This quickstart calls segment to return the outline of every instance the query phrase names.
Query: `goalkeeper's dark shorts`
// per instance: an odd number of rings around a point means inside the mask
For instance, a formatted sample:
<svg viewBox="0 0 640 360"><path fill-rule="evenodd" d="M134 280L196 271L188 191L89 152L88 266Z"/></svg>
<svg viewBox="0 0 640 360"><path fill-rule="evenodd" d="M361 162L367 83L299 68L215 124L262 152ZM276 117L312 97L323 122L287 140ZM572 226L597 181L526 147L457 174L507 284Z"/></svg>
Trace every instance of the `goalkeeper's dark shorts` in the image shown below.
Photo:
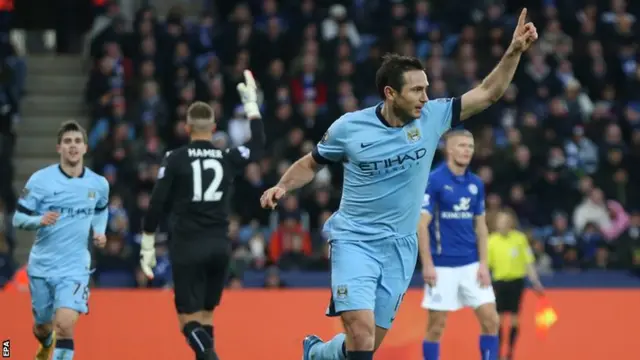
<svg viewBox="0 0 640 360"><path fill-rule="evenodd" d="M225 286L227 278L229 265L231 256L229 252L222 252L212 254L199 260L191 262L180 262L172 264L172 269L175 299L174 300L178 314L189 314L201 311L212 311L220 302L223 290Z"/></svg>

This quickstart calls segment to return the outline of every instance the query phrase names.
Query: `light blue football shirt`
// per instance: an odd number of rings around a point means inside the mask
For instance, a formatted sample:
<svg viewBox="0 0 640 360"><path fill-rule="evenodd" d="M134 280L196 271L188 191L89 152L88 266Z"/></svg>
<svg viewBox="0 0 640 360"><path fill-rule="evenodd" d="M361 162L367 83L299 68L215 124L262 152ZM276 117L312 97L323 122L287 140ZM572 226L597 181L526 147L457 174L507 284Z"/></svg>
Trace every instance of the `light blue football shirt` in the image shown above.
<svg viewBox="0 0 640 360"><path fill-rule="evenodd" d="M364 241L412 235L416 233L423 198L433 158L440 138L446 131L460 122L460 98L429 100L423 108L420 117L400 127L391 127L381 114L382 104L344 115L333 123L312 154L316 162L323 164L334 162L344 162L344 177L342 197L339 209L325 224L324 230L332 240L347 240Z"/></svg>
<svg viewBox="0 0 640 360"><path fill-rule="evenodd" d="M86 168L79 177L71 177L62 171L60 165L52 165L35 172L29 179L18 202L18 208L14 218L14 225L25 230L37 230L35 241L30 253L27 269L28 275L36 277L72 276L90 273L91 258L88 243L91 229L100 234L105 234L108 215L107 209L109 194L109 184L105 178ZM39 226L43 214L50 211L58 212L60 216L56 223L50 226Z"/></svg>

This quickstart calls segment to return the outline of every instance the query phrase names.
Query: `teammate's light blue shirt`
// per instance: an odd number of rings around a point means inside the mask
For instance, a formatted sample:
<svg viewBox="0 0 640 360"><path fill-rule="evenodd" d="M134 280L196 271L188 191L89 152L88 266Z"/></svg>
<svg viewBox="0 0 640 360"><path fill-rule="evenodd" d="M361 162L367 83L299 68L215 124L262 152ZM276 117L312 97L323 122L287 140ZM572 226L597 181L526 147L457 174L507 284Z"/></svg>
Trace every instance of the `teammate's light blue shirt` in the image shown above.
<svg viewBox="0 0 640 360"><path fill-rule="evenodd" d="M460 99L454 98L427 101L420 117L402 127L391 127L381 115L382 104L344 115L334 122L314 151L313 156L317 163L344 162L344 178L342 198L339 209L326 223L324 229L331 239L363 241L406 236L416 233L422 199L432 161L441 135L460 121Z"/></svg>
<svg viewBox="0 0 640 360"><path fill-rule="evenodd" d="M462 266L479 261L474 218L485 213L484 184L480 178L468 170L461 176L454 175L444 162L430 173L429 182L424 195L423 208L431 214L432 218L429 228L432 258L435 266L452 267Z"/></svg>
<svg viewBox="0 0 640 360"><path fill-rule="evenodd" d="M105 234L108 217L107 207L109 195L109 185L105 178L85 167L80 177L71 177L62 171L60 165L52 165L35 172L29 179L18 202L18 208L14 218L14 226L27 230L37 230L35 242L30 253L27 270L28 274L33 277L73 276L90 273L90 255L88 242L91 228L98 234ZM60 216L54 225L40 226L42 215L50 211L58 212Z"/></svg>

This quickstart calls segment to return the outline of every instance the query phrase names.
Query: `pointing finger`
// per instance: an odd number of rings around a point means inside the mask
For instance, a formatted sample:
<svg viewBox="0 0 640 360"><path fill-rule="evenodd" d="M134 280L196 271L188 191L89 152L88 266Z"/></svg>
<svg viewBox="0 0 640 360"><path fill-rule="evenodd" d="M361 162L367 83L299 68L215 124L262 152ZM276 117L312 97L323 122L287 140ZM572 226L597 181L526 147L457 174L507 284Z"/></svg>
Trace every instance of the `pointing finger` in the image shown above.
<svg viewBox="0 0 640 360"><path fill-rule="evenodd" d="M246 86L250 89L252 88L256 88L256 85L255 80L250 70L244 70L244 74Z"/></svg>
<svg viewBox="0 0 640 360"><path fill-rule="evenodd" d="M525 22L527 15L527 8L523 8L523 9L519 17L518 24L518 26L522 26L526 23Z"/></svg>

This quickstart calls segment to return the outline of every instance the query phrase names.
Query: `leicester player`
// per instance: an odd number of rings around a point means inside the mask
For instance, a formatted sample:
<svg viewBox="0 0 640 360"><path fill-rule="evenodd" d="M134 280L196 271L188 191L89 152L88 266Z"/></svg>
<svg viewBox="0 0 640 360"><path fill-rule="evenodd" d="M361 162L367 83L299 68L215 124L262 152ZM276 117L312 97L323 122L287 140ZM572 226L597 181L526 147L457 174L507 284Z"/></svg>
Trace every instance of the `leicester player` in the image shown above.
<svg viewBox="0 0 640 360"><path fill-rule="evenodd" d="M468 169L474 150L473 134L465 130L454 130L447 134L445 140L446 162L431 173L424 197L420 225L418 233L425 286L424 308L428 309L428 324L423 348L424 360L439 360L439 342L444 330L447 314L466 306L473 308L481 326L480 346L481 360L495 360L498 355L498 318L488 265L488 230L485 217L484 198L484 186L482 180Z"/></svg>
<svg viewBox="0 0 640 360"><path fill-rule="evenodd" d="M215 350L215 335L212 321L214 308L219 304L227 277L231 254L231 242L228 236L228 230L232 184L235 177L249 162L259 160L265 144L264 129L257 101L257 87L251 71L244 70L245 82L238 84L237 88L247 116L250 120L251 139L244 145L224 150L216 148L212 141L212 135L216 127L213 109L207 103L199 102L192 103L187 111L187 130L190 136L190 143L168 153L160 169L143 225L143 233L141 241L140 262L141 268L148 277L153 278L153 269L156 264L154 235L160 218L166 213L170 213L170 255L174 284L175 304L182 332L198 360L219 360Z"/></svg>
<svg viewBox="0 0 640 360"><path fill-rule="evenodd" d="M24 230L36 230L36 239L30 253L27 268L35 324L33 331L41 345L36 355L36 360L47 360L52 352L54 360L69 360L74 358L74 328L79 315L88 312L89 283L91 259L88 242L92 233L95 246L104 247L106 240L105 234L108 216L109 185L105 178L83 166L83 157L87 150L87 136L85 130L75 121L63 123L57 135L57 150L60 155L60 163L39 170L31 176L22 192L13 221L14 226Z"/></svg>
<svg viewBox="0 0 640 360"><path fill-rule="evenodd" d="M391 326L413 273L418 254L417 231L421 205L432 161L440 136L452 126L487 108L501 97L513 78L522 53L538 38L536 30L532 23L525 24L526 11L522 11L510 48L495 69L475 88L464 94L461 98L428 100L427 95L428 80L419 59L394 55L386 56L376 75L377 90L384 101L377 106L346 114L334 122L314 151L295 162L276 185L265 192L261 199L262 207L274 208L282 196L309 183L321 165L337 161L344 164L344 186L339 210L324 224L331 246L331 299L326 315L341 317L346 333L338 335L326 343L313 334L303 340L303 360L331 360L335 359L370 360Z"/></svg>

